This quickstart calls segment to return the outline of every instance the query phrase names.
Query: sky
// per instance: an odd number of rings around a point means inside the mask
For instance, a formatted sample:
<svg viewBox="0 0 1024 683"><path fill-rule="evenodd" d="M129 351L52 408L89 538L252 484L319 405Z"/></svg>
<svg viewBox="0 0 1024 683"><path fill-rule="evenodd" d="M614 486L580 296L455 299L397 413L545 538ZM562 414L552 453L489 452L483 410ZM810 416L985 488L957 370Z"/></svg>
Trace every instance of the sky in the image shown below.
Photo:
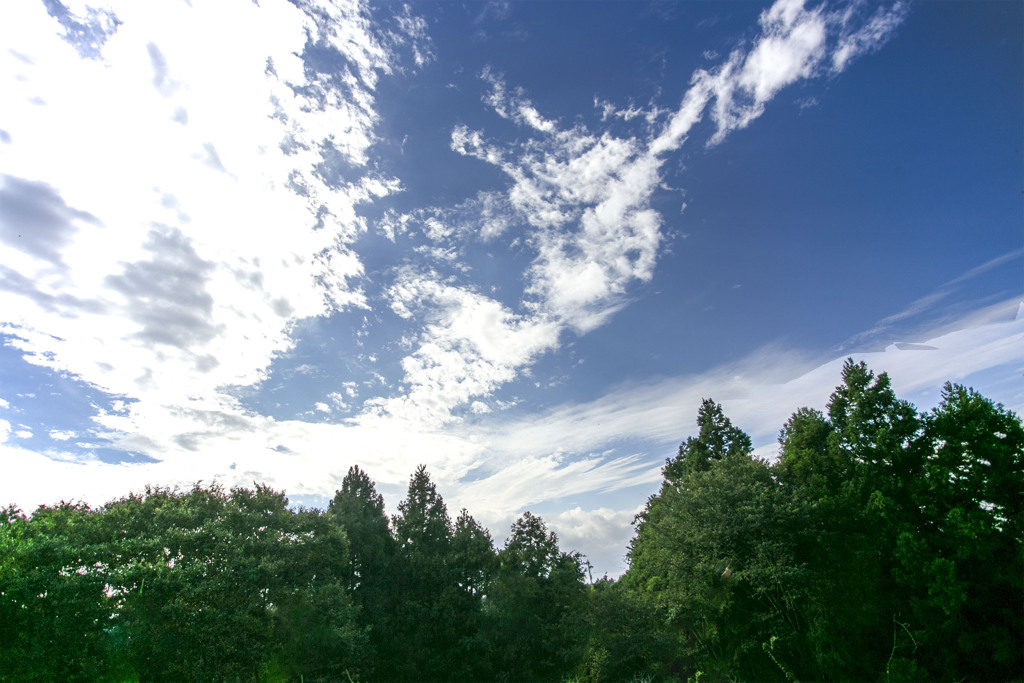
<svg viewBox="0 0 1024 683"><path fill-rule="evenodd" d="M759 457L774 457L780 426L801 405L823 409L848 357L888 373L898 394L924 411L937 406L944 381L962 382L1021 415L1024 402L1024 4L1017 2L799 2L384 2L285 0L5 0L0 6L0 499L24 509L76 499L97 506L147 486L271 484L297 505L324 506L352 464L368 472L394 514L416 466L425 464L454 517L464 506L502 543L513 520L526 509L542 516L566 549L585 553L596 575L622 573L634 516L660 485L662 464L694 430L700 399L713 397L752 438Z"/></svg>

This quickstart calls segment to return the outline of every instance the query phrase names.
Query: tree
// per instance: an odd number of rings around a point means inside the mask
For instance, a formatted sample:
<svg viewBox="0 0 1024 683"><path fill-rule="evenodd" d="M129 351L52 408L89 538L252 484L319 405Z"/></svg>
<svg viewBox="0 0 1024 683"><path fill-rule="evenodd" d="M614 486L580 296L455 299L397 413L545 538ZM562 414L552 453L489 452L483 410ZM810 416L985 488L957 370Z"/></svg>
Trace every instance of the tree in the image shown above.
<svg viewBox="0 0 1024 683"><path fill-rule="evenodd" d="M913 624L907 623L906 593L894 582L896 539L920 527L914 487L924 461L921 418L911 404L896 397L887 374L876 375L863 364L849 360L843 365L842 382L831 394L824 414L803 407L792 416L780 433L780 459L775 469L790 498L796 524L795 555L797 562L808 570L816 595L807 612L807 638L821 677L845 676L871 680L886 673L916 675L913 661L900 659L914 640Z"/></svg>
<svg viewBox="0 0 1024 683"><path fill-rule="evenodd" d="M98 512L84 504L63 502L55 507L40 506L29 519L14 507L5 508L0 518L0 680L53 680L76 681L107 680L118 666L118 655L106 636L111 614L111 601L105 590L107 570L106 553L97 521Z"/></svg>
<svg viewBox="0 0 1024 683"><path fill-rule="evenodd" d="M345 530L350 546L347 574L348 589L356 595L360 604L372 601L379 586L385 582L388 564L394 552L394 542L385 510L383 498L375 489L374 484L367 474L357 466L352 466L343 480L342 485L330 502L327 511L329 516Z"/></svg>
<svg viewBox="0 0 1024 683"><path fill-rule="evenodd" d="M741 677L761 680L821 677L808 648L807 634L812 579L796 559L799 526L789 497L767 464L752 457L749 437L731 424L719 405L705 399L698 413L698 435L685 440L677 457L666 463L664 484L635 520L636 532L629 549L630 568L622 580L628 588L650 601L664 620L665 632L675 639L678 656L674 671L685 676Z"/></svg>
<svg viewBox="0 0 1024 683"><path fill-rule="evenodd" d="M796 559L811 575L816 596L808 612L808 638L823 677L848 676L861 679L1008 679L1020 674L1024 647L1024 554L1021 549L1024 478L1024 430L1017 416L966 388L947 384L939 408L924 416L894 394L887 374L874 375L863 363L845 363L842 383L829 398L827 416L804 408L793 415L780 434L781 457L776 470L791 499L797 525Z"/></svg>
<svg viewBox="0 0 1024 683"><path fill-rule="evenodd" d="M923 425L914 405L897 398L886 373L875 376L863 362L855 364L850 358L844 365L842 373L843 383L835 389L828 403L829 420L836 435L836 446L853 465L851 484L858 489L850 492L865 503L873 499L872 506L898 507L909 513L913 507L911 485L923 466L923 453L919 438Z"/></svg>
<svg viewBox="0 0 1024 683"><path fill-rule="evenodd" d="M111 623L120 633L136 674L144 680L217 680L257 678L271 670L298 677L337 677L360 666L365 635L353 622L353 609L342 580L348 547L344 533L318 511L289 511L285 495L263 486L226 491L216 485L206 489L197 485L186 494L157 488L110 503L102 515L115 556L109 580L116 605L116 617Z"/></svg>
<svg viewBox="0 0 1024 683"><path fill-rule="evenodd" d="M648 593L665 616L667 630L678 638L684 673L691 675L739 676L763 680L780 679L796 667L804 667L805 575L795 562L786 502L767 465L748 456L733 454L713 463L707 471L690 472L673 485L666 485L637 520L637 531L629 549L630 567L625 579L634 589ZM780 651L769 654L763 647L771 642Z"/></svg>
<svg viewBox="0 0 1024 683"><path fill-rule="evenodd" d="M501 567L528 578L536 579L547 578L553 569L559 556L557 537L553 532L549 532L541 518L527 511L513 523L510 535L500 556Z"/></svg>
<svg viewBox="0 0 1024 683"><path fill-rule="evenodd" d="M750 437L741 430L734 427L723 411L722 406L710 399L703 399L699 409L697 421L699 432L697 436L692 436L680 445L677 457L666 461L663 473L668 481L673 481L690 472L707 471L712 463L730 455L748 455L752 449Z"/></svg>
<svg viewBox="0 0 1024 683"><path fill-rule="evenodd" d="M452 566L455 571L457 585L467 597L480 598L486 594L488 584L497 564L491 534L484 528L463 507L456 521L452 544Z"/></svg>
<svg viewBox="0 0 1024 683"><path fill-rule="evenodd" d="M425 466L421 464L411 478L406 499L399 504L399 514L394 517L394 528L400 551L408 557L419 556L423 557L445 555L451 543L453 530L445 503L430 478Z"/></svg>
<svg viewBox="0 0 1024 683"><path fill-rule="evenodd" d="M782 481L791 485L799 485L805 495L821 501L836 497L845 483L850 480L852 472L852 460L837 447L838 439L832 426L820 411L804 407L797 410L789 419L780 432L778 440L780 448L779 459L775 469Z"/></svg>
<svg viewBox="0 0 1024 683"><path fill-rule="evenodd" d="M372 679L378 675L379 664L394 661L397 656L395 648L397 640L392 618L403 597L394 590L396 545L385 509L383 498L376 490L373 482L366 473L357 466L351 466L328 508L328 516L334 524L345 531L349 542L349 559L344 571L346 588L358 610L357 622L368 631L369 643L369 667L364 673Z"/></svg>
<svg viewBox="0 0 1024 683"><path fill-rule="evenodd" d="M491 680L494 675L488 658L485 654L487 647L482 631L484 625L483 616L484 603L487 599L497 562L490 533L473 518L466 509L462 509L456 521L449 560L456 591L451 597L455 623L451 637L456 641L448 667L448 675L450 680Z"/></svg>
<svg viewBox="0 0 1024 683"><path fill-rule="evenodd" d="M630 590L623 581L614 581L605 577L588 587L587 595L588 639L585 654L573 677L579 682L597 683L621 681L662 680L669 678L674 657L673 644L668 632L662 628L662 616L645 593Z"/></svg>
<svg viewBox="0 0 1024 683"><path fill-rule="evenodd" d="M235 503L223 488L215 486L205 489L197 485L185 495L162 489L148 490L145 496L133 497L108 505L111 523L127 519L139 535L129 562L117 567L118 626L124 629L131 658L140 677L149 680L188 680L257 677L272 646L273 621L269 608L274 557L257 551L259 529L266 522L265 535L277 536L272 510L280 501L265 500L265 512Z"/></svg>
<svg viewBox="0 0 1024 683"><path fill-rule="evenodd" d="M1024 672L1024 447L1024 429L1018 416L970 389L946 383L940 405L925 417L924 440L929 452L922 476L915 478L917 504L924 518L919 526L900 535L896 544L898 589L909 597L909 609L903 620L909 623L917 640L918 660L931 676L944 679L1009 680Z"/></svg>
<svg viewBox="0 0 1024 683"><path fill-rule="evenodd" d="M453 535L453 528L444 501L422 464L411 477L406 499L399 504L399 513L392 519L397 546L393 587L393 647L396 654L386 665L385 678L396 680L441 680L447 678L447 670L458 649L458 639L455 605L458 588L450 563Z"/></svg>
<svg viewBox="0 0 1024 683"><path fill-rule="evenodd" d="M514 524L504 547L498 555L499 566L488 596L487 624L491 655L497 680L560 680L572 673L584 656L586 645L586 594L584 584L584 560L580 554L559 551L557 536L548 530L542 519L526 511Z"/></svg>

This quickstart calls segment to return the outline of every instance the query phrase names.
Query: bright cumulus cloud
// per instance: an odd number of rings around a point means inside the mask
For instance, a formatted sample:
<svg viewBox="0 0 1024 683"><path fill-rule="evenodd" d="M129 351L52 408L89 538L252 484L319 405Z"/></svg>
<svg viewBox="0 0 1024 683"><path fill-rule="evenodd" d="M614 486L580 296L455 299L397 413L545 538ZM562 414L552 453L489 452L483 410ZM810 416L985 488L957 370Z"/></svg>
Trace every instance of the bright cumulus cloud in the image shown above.
<svg viewBox="0 0 1024 683"><path fill-rule="evenodd" d="M0 10L0 321L5 369L0 378L0 499L27 507L80 497L96 505L150 484L266 482L313 504L332 494L352 463L367 469L394 507L415 465L425 463L452 507L465 505L500 537L516 514L531 506L602 571L620 572L632 518L659 480L662 461L686 434L702 397L714 396L769 456L778 428L799 405L823 405L847 354L892 373L896 388L932 407L943 380L973 380L1016 410L1023 406L1024 331L1019 314L1021 245L1000 205L976 214L985 238L928 266L907 239L878 240L839 209L827 214L815 200L837 189L808 190L805 212L821 216L814 226L772 211L801 200L790 190L721 189L779 135L791 135L789 168L763 180L818 183L800 128L779 121L805 119L807 136L837 140L827 153L856 167L828 177L855 187L866 204L888 195L859 155L857 137L882 138L916 122L884 118L900 105L878 102L851 127L831 127L860 95L843 84L865 62L858 88L884 78L887 49L913 69L917 15L906 3L782 1L758 5L521 4L496 14L450 3L372 6L359 1L77 2L9 0ZM913 283L881 300L859 282L821 277L820 261L843 258L842 239L858 230L903 262ZM806 281L794 281L808 300L771 300L774 244L798 234L807 247ZM910 170L887 233L924 235L912 211L936 211L952 235L968 220L926 203ZM952 157L940 163L946 183L975 171ZM620 59L587 65L620 43L619 30L633 33ZM826 312L816 293L832 292L850 307ZM759 304L757 316L732 302L745 291ZM573 13L603 40L573 34ZM894 164L927 163L926 152L910 150ZM704 325L736 342L700 342ZM760 317L791 320L791 333L780 334ZM750 275L761 287L718 281ZM999 120L1012 129L1019 105Z"/></svg>

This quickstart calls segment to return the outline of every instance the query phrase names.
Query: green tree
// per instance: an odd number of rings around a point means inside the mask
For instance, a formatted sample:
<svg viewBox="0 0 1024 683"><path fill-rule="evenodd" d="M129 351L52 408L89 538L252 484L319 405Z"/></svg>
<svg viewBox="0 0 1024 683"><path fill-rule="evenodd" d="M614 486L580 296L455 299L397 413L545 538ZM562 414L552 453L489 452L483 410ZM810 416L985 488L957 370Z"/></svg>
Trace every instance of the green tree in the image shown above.
<svg viewBox="0 0 1024 683"><path fill-rule="evenodd" d="M268 607L269 558L250 547L255 540L246 531L256 532L260 525L244 524L245 507L231 505L229 493L217 486L206 489L197 486L183 496L167 490L155 490L111 504L111 522L132 520L126 527L136 526L139 542L134 542L129 561L119 573L119 625L125 629L129 651L140 677L147 680L203 680L257 677L272 642L272 620Z"/></svg>
<svg viewBox="0 0 1024 683"><path fill-rule="evenodd" d="M385 510L383 498L376 490L373 482L366 473L357 466L351 466L328 508L328 517L345 531L349 542L349 560L345 569L346 587L358 609L358 622L368 631L370 660L365 675L372 679L388 668L386 663L395 661L398 656L392 616L399 607L402 597L394 588L397 546Z"/></svg>
<svg viewBox="0 0 1024 683"><path fill-rule="evenodd" d="M789 419L782 429L779 436L780 455L775 471L783 482L800 486L803 496L819 501L826 501L837 497L846 482L851 480L853 467L852 458L838 448L838 438L831 424L820 411L804 407L797 410Z"/></svg>
<svg viewBox="0 0 1024 683"><path fill-rule="evenodd" d="M896 544L897 568L895 575L900 591L909 597L910 608L903 619L916 637L917 661L933 678L1008 681L1024 672L1024 441L1024 429L1018 416L969 389L946 383L940 405L925 417L924 439L929 453L923 475L915 478L917 505L923 516L921 524L900 534Z"/></svg>
<svg viewBox="0 0 1024 683"><path fill-rule="evenodd" d="M586 592L584 582L584 560L580 554L560 551L556 534L549 531L541 518L526 511L514 524L504 547L498 555L499 567L488 594L487 633L496 680L561 680L574 671L586 654Z"/></svg>
<svg viewBox="0 0 1024 683"><path fill-rule="evenodd" d="M908 402L897 398L886 373L877 376L863 363L854 363L851 358L844 365L842 373L843 382L831 395L828 405L829 420L836 435L835 445L847 461L853 463L850 493L862 503L874 506L884 516L884 509L899 510L909 514L913 508L912 489L914 480L921 472L924 456L919 437L924 426L914 406Z"/></svg>
<svg viewBox="0 0 1024 683"><path fill-rule="evenodd" d="M0 680L38 680L91 681L117 678L118 654L106 634L111 624L112 601L106 590L108 567L106 550L97 522L98 513L84 504L62 502L58 507L40 506L29 519L14 507L5 508L0 515L0 675Z"/></svg>
<svg viewBox="0 0 1024 683"><path fill-rule="evenodd" d="M907 622L907 595L893 579L897 538L920 527L921 515L916 503L915 480L921 475L925 452L921 439L923 424L913 405L897 398L885 373L876 376L865 364L847 360L842 369L842 383L831 393L825 414L805 408L796 411L780 432L780 459L775 469L790 499L798 532L795 537L796 561L808 571L816 596L805 612L808 624L807 637L820 677L848 676L866 680L901 671L910 677L918 673L912 657L902 657L914 647L914 625Z"/></svg>
<svg viewBox="0 0 1024 683"><path fill-rule="evenodd" d="M489 659L485 654L487 646L483 633L484 621L483 608L497 564L497 560L490 533L477 522L464 508L456 519L449 560L455 589L451 598L455 621L452 636L455 641L448 668L449 680L491 680L494 676Z"/></svg>
<svg viewBox="0 0 1024 683"><path fill-rule="evenodd" d="M690 437L680 445L677 457L667 461L663 473L668 480L673 481L680 478L686 473L705 471L711 467L712 463L730 455L747 455L752 451L751 441L748 435L734 426L724 413L721 405L710 399L703 399L699 409L697 422L699 430L698 435Z"/></svg>
<svg viewBox="0 0 1024 683"><path fill-rule="evenodd" d="M666 462L664 483L636 519L636 532L629 549L630 568L622 581L631 589L649 600L663 617L665 632L675 639L677 651L676 674L687 676L737 677L764 680L817 676L806 640L811 578L796 558L796 520L790 500L767 464L752 457L750 439L730 422L719 405L705 399L698 413L698 436L687 438L675 459Z"/></svg>
<svg viewBox="0 0 1024 683"><path fill-rule="evenodd" d="M867 680L972 679L1003 680L1020 674L1024 649L1021 528L1024 481L1024 432L1017 416L968 389L947 384L941 405L924 417L894 394L887 374L874 375L863 363L845 363L842 383L829 398L827 415L803 408L792 416L780 434L780 460L775 470L791 501L796 527L795 557L806 568L816 597L806 609L808 641L822 678L846 676Z"/></svg>
<svg viewBox="0 0 1024 683"><path fill-rule="evenodd" d="M349 540L350 548L347 575L348 589L360 598L356 601L362 604L373 602L380 586L387 581L386 574L395 546L385 509L383 498L376 490L373 482L366 473L357 466L352 466L343 480L342 485L328 505L328 515L343 527Z"/></svg>
<svg viewBox="0 0 1024 683"><path fill-rule="evenodd" d="M446 506L424 466L419 466L411 477L406 499L399 504L399 513L392 519L397 548L393 576L394 609L392 613L394 658L385 663L385 678L393 680L444 680L453 659L457 657L458 631L454 618L457 613L455 606L458 590L449 559L452 551L453 528Z"/></svg>
<svg viewBox="0 0 1024 683"><path fill-rule="evenodd" d="M672 640L662 626L662 616L644 593L629 590L624 582L611 580L606 577L589 586L587 593L588 639L585 655L575 671L574 679L580 682L597 683L622 681L663 680L670 677L674 656Z"/></svg>
<svg viewBox="0 0 1024 683"><path fill-rule="evenodd" d="M185 494L158 488L108 504L103 515L116 556L111 577L118 612L113 624L120 632L136 672L144 680L220 680L257 678L272 669L310 678L334 676L359 666L364 634L352 624L353 610L342 581L348 546L343 532L317 511L290 512L284 495L262 486L228 492L219 487L202 488L198 485Z"/></svg>

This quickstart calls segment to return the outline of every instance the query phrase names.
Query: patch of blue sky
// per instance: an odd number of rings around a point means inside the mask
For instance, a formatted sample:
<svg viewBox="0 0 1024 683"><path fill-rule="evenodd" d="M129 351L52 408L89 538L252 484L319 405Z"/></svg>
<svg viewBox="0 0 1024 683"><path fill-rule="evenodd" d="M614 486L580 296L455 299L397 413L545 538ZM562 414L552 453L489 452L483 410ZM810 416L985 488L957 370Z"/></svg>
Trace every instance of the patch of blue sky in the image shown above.
<svg viewBox="0 0 1024 683"><path fill-rule="evenodd" d="M106 463L146 462L153 459L141 454L123 450L116 445L116 435L101 427L92 418L102 414L124 415L132 401L125 397L110 394L68 373L25 361L22 350L11 345L12 336L0 334L0 398L7 403L0 411L0 418L11 424L11 440L21 446L63 459L97 459Z"/></svg>
<svg viewBox="0 0 1024 683"><path fill-rule="evenodd" d="M75 15L61 0L44 0L47 12L60 23L65 32L64 39L77 50L83 58L100 59L103 45L115 33L120 22L113 12L87 7L85 16Z"/></svg>
<svg viewBox="0 0 1024 683"><path fill-rule="evenodd" d="M362 402L369 398L385 395L402 371L399 365L402 350L393 346L395 316L386 311L378 312L355 309L302 321L293 329L294 346L286 352L275 355L262 381L251 387L236 387L231 390L245 410L277 420L303 419L316 421L335 422L358 414Z"/></svg>

